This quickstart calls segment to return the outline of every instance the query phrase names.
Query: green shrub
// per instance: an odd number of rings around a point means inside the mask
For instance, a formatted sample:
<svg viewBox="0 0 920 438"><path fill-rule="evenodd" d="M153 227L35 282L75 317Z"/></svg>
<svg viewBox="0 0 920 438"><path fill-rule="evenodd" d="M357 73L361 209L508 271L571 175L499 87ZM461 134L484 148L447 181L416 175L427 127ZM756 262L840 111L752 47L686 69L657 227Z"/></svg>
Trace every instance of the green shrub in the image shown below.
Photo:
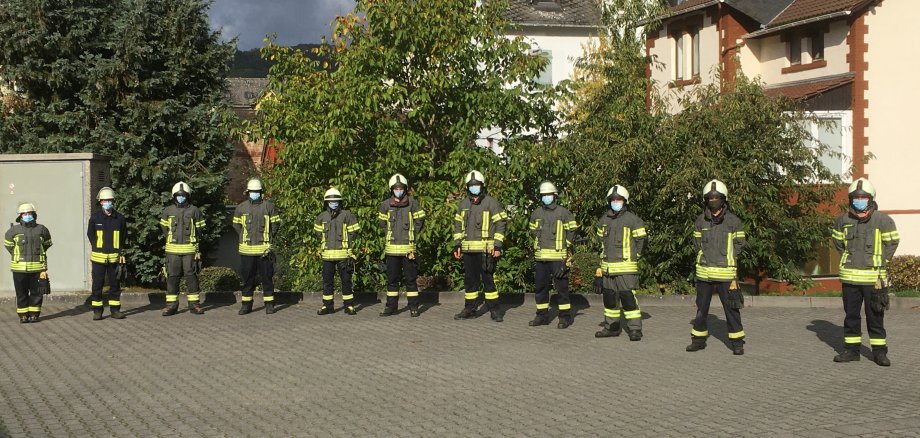
<svg viewBox="0 0 920 438"><path fill-rule="evenodd" d="M891 290L916 290L920 289L920 256L905 255L903 256L896 256L890 261L888 269L888 276Z"/></svg>
<svg viewBox="0 0 920 438"><path fill-rule="evenodd" d="M199 285L201 292L234 292L241 290L241 281L238 275L233 269L227 267L214 266L203 268L198 275ZM180 292L187 292L187 287L184 276L180 280Z"/></svg>

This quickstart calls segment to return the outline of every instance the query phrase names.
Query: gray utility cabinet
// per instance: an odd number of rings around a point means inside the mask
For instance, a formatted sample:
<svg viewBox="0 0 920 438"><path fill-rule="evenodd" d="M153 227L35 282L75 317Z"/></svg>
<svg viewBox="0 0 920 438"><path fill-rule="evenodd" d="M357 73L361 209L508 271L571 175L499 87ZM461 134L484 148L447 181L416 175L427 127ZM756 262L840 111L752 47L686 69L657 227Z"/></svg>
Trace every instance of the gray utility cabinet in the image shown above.
<svg viewBox="0 0 920 438"><path fill-rule="evenodd" d="M88 291L91 285L90 260L89 256L90 248L86 233L87 223L92 212L99 207L95 197L99 189L111 184L109 160L99 155L86 153L62 153L58 154L0 154L0 222L3 234L14 223L19 203L28 202L34 204L37 212L37 222L46 226L51 233L53 245L48 252L49 275L53 291ZM0 258L0 297L15 295L9 263L11 255L4 249Z"/></svg>

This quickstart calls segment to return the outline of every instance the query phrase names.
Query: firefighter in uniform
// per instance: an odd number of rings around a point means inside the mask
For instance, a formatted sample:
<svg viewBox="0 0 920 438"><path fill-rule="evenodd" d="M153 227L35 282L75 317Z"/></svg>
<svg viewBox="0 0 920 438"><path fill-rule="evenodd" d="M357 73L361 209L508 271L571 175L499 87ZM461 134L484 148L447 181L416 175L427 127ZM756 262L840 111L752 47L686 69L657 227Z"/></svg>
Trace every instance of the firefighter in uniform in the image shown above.
<svg viewBox="0 0 920 438"><path fill-rule="evenodd" d="M330 314L334 312L334 293L335 275L337 271L341 281L343 306L346 314L353 315L357 313L353 303L352 277L355 269L355 256L352 250L355 246L356 234L361 227L355 216L351 211L344 208L342 195L338 189L330 188L324 194L324 211L317 216L314 226L314 231L321 239L321 255L323 262L322 274L323 284L323 305L316 313L320 315Z"/></svg>
<svg viewBox="0 0 920 438"><path fill-rule="evenodd" d="M200 305L199 284L197 274L200 257L198 236L204 228L205 222L199 209L190 203L191 191L188 184L180 181L173 186L172 191L173 203L166 207L161 214L160 225L166 240L165 248L167 281L166 306L162 314L166 316L174 315L178 310L178 300L180 275L184 275L186 280L188 308L191 313L199 315L205 313Z"/></svg>
<svg viewBox="0 0 920 438"><path fill-rule="evenodd" d="M836 219L832 234L836 248L841 254L839 274L842 285L842 294L845 313L844 328L845 351L834 357L835 362L859 361L862 336L860 310L865 300L866 323L874 360L879 366L890 366L884 323L884 312L888 307L887 280L887 267L897 248L900 239L893 220L886 214L879 211L875 199L876 191L871 182L864 178L859 178L848 187L849 207L848 212Z"/></svg>
<svg viewBox="0 0 920 438"><path fill-rule="evenodd" d="M605 317L603 329L595 333L595 337L609 337L618 336L621 332L621 315L626 323L626 331L631 341L639 341L642 337L642 316L634 291L639 282L638 259L641 255L646 241L646 231L643 220L627 209L629 193L625 187L616 184L607 193L608 210L598 221L597 235L602 241L602 249L600 266Z"/></svg>
<svg viewBox="0 0 920 438"><path fill-rule="evenodd" d="M18 213L14 224L5 234L4 245L11 255L11 268L16 295L17 305L16 311L21 323L38 322L40 315L43 299L43 295L39 288L39 279L47 279L47 264L46 251L52 246L52 242L49 230L43 225L37 223L37 213L35 207L29 203L24 203L18 206Z"/></svg>
<svg viewBox="0 0 920 438"><path fill-rule="evenodd" d="M125 257L120 254L125 247L127 229L125 217L114 208L115 192L109 187L104 187L98 192L97 200L101 208L93 213L89 219L87 227L87 236L91 249L92 280L91 305L93 312L93 320L102 320L104 308L103 293L103 287L106 282L109 286L108 295L108 303L112 319L122 319L126 317L120 311L120 296L121 290L117 273L119 265L125 264Z"/></svg>
<svg viewBox="0 0 920 438"><path fill-rule="evenodd" d="M274 289L273 280L275 255L271 244L281 224L281 216L274 203L264 198L264 189L261 180L253 178L247 182L247 199L236 207L233 218L233 227L239 236L238 251L240 255L240 275L243 281L241 296L242 303L238 315L246 315L252 311L254 289L257 276L261 279L265 314L274 314Z"/></svg>
<svg viewBox="0 0 920 438"><path fill-rule="evenodd" d="M485 299L492 321L503 322L498 302L498 294L493 277L495 261L500 255L508 216L501 203L487 194L483 175L474 169L465 175L464 181L468 195L458 203L454 223L454 258L463 260L464 272L465 305L462 311L453 318L459 320L475 317L480 287L483 286Z"/></svg>
<svg viewBox="0 0 920 438"><path fill-rule="evenodd" d="M558 298L559 321L556 328L564 329L570 326L573 321L569 292L568 272L571 264L568 258L568 248L573 240L578 226L571 212L558 204L558 191L552 182L542 182L539 188L541 205L532 213L529 222L529 228L534 240L535 262L535 286L536 316L528 325L533 326L547 325L551 321L548 313L550 302L550 286L554 283Z"/></svg>
<svg viewBox="0 0 920 438"><path fill-rule="evenodd" d="M712 295L717 293L724 309L733 355L744 355L743 349L745 333L742 326L740 310L743 306L743 298L736 279L737 264L736 259L746 243L746 237L741 220L729 210L727 201L728 191L726 185L718 180L712 180L705 185L702 191L705 202L704 213L697 218L694 227L694 246L697 251L696 266L696 301L697 311L691 331L691 344L686 347L686 351L693 352L704 349L709 335L707 321Z"/></svg>
<svg viewBox="0 0 920 438"><path fill-rule="evenodd" d="M409 309L412 317L419 317L419 296L417 284L417 261L415 241L423 226L426 213L420 207L417 201L408 195L408 182L402 174L395 174L390 178L388 186L392 195L380 204L378 212L378 221L381 228L386 232L385 243L385 260L387 279L387 296L385 308L379 316L389 316L394 314L398 308L399 280L400 275L404 276Z"/></svg>

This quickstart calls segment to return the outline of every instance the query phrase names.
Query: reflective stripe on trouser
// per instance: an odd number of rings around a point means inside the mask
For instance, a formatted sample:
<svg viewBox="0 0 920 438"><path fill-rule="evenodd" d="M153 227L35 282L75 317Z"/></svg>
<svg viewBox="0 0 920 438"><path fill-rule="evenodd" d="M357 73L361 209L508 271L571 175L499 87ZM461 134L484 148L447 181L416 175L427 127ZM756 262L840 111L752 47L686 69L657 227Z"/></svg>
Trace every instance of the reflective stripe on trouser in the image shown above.
<svg viewBox="0 0 920 438"><path fill-rule="evenodd" d="M634 293L632 290L625 290L617 291L605 289L603 291L604 312L605 316L604 323L613 331L619 331L620 327L621 317L626 319L626 326L629 331L639 331L642 327L641 311Z"/></svg>
<svg viewBox="0 0 920 438"><path fill-rule="evenodd" d="M419 304L419 299L417 283L417 266L415 260L409 260L407 256L386 255L387 282L387 296L386 307L394 308L398 307L398 293L400 285L400 277L403 276L408 304L410 308L417 308Z"/></svg>
<svg viewBox="0 0 920 438"><path fill-rule="evenodd" d="M343 302L346 307L352 305L353 297L352 272L344 268L339 261L323 261L322 271L323 289L323 294L322 298L324 306L334 307L334 296L335 274L338 273L342 286L342 294Z"/></svg>
<svg viewBox="0 0 920 438"><path fill-rule="evenodd" d="M861 307L865 308L867 330L870 338L870 344L873 350L882 350L887 351L886 332L884 325L884 312L874 312L871 307L871 299L875 285L861 285L842 283L842 296L845 314L844 327L845 349L856 351L860 349L862 336L861 327Z"/></svg>
<svg viewBox="0 0 920 438"><path fill-rule="evenodd" d="M199 284L196 269L196 263L194 259L194 254L186 254L182 255L172 254L166 254L167 280L167 302L169 302L169 295L178 295L179 291L180 276L185 276L188 294L199 292Z"/></svg>
<svg viewBox="0 0 920 438"><path fill-rule="evenodd" d="M483 288L486 302L489 309L491 310L495 309L498 303L498 293L494 281L493 274L486 272L481 268L486 254L479 252L462 253L462 258L464 266L464 275L465 307L472 309L476 307L479 302L479 295L480 288Z"/></svg>
<svg viewBox="0 0 920 438"><path fill-rule="evenodd" d="M240 255L240 276L243 282L241 293L244 301L251 301L255 288L257 276L261 281L263 296L263 301L268 302L273 301L273 294L274 290L273 279L274 269L273 264L269 258L258 256Z"/></svg>
<svg viewBox="0 0 920 438"><path fill-rule="evenodd" d="M17 314L34 313L40 312L43 300L43 295L37 291L39 276L39 272L30 273L12 272L17 305Z"/></svg>
<svg viewBox="0 0 920 438"><path fill-rule="evenodd" d="M568 275L560 279L555 277L556 273L563 269L564 265L564 261L535 261L535 297L537 313L542 313L548 310L550 303L550 286L553 285L557 293L558 307L560 315L569 315L571 306L569 291L569 282Z"/></svg>
<svg viewBox="0 0 920 438"><path fill-rule="evenodd" d="M741 321L740 309L731 309L727 303L728 295L729 281L696 281L696 288L697 294L696 301L697 311L691 331L691 337L695 339L701 339L705 340L709 336L708 329L708 317L711 300L714 293L718 294L723 307L727 324L728 337L733 345L744 344L744 339L745 335Z"/></svg>
<svg viewBox="0 0 920 438"><path fill-rule="evenodd" d="M103 299L103 288L106 283L110 289L106 293L109 306L120 306L120 296L121 292L119 282L116 275L117 264L113 263L101 264L103 263L91 263L92 267L91 273L92 279L91 297L90 298L92 307L102 307L105 303Z"/></svg>

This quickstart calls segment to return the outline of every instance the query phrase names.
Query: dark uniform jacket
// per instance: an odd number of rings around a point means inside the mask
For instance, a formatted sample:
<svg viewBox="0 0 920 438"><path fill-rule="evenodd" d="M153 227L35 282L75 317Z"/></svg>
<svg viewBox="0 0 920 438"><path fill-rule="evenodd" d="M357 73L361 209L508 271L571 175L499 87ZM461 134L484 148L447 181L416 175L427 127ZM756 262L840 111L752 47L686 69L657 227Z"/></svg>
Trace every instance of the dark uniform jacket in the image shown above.
<svg viewBox="0 0 920 438"><path fill-rule="evenodd" d="M533 212L530 218L529 228L534 241L535 258L539 261L557 261L567 259L567 250L574 238L578 226L571 212L558 204L554 203L548 206L542 204Z"/></svg>
<svg viewBox="0 0 920 438"><path fill-rule="evenodd" d="M837 218L832 233L835 246L841 254L839 268L841 281L845 283L867 285L874 284L881 279L887 279L887 267L896 250L899 243L899 234L891 217L884 213L877 211L872 211L869 217L861 222L853 213L847 213Z"/></svg>
<svg viewBox="0 0 920 438"><path fill-rule="evenodd" d="M596 235L602 239L602 250L600 267L605 275L638 274L638 258L642 253L646 240L646 231L644 223L638 216L628 211L622 211L618 214L614 214L610 209L608 213L600 217Z"/></svg>
<svg viewBox="0 0 920 438"><path fill-rule="evenodd" d="M120 213L114 210L109 216L101 209L93 213L88 222L87 231L87 235L91 248L91 261L95 263L100 263L104 264L117 262L121 252L125 247L127 232L127 222L124 216Z"/></svg>
<svg viewBox="0 0 920 438"><path fill-rule="evenodd" d="M43 225L34 222L26 225L19 223L12 226L5 234L4 245L12 256L10 265L12 272L30 273L39 272L47 270L46 250L53 245L49 230Z"/></svg>
<svg viewBox="0 0 920 438"><path fill-rule="evenodd" d="M718 218L713 218L708 210L699 216L694 225L694 245L697 251L696 264L696 279L704 281L735 281L737 268L736 257L742 250L746 242L746 235L741 221L737 216L730 212L726 206L723 214Z"/></svg>
<svg viewBox="0 0 920 438"><path fill-rule="evenodd" d="M426 215L425 211L421 209L417 201L406 194L403 201L398 201L392 197L385 200L380 204L378 211L378 222L381 228L386 231L385 243L385 255L405 255L415 252L415 241L423 226Z"/></svg>
<svg viewBox="0 0 920 438"><path fill-rule="evenodd" d="M478 202L473 202L472 198L467 197L458 202L457 209L454 220L454 247L460 246L462 252L485 252L491 249L501 249L505 235L506 224L508 217L501 203L487 194L483 194L478 197Z"/></svg>
<svg viewBox="0 0 920 438"><path fill-rule="evenodd" d="M332 211L326 209L315 218L314 231L322 240L321 244L322 248L322 259L331 261L340 260L353 256L353 249L355 237L357 232L361 227L353 213L348 210L342 210L334 215Z"/></svg>
<svg viewBox="0 0 920 438"><path fill-rule="evenodd" d="M238 205L235 210L233 220L233 226L239 237L238 251L240 255L255 256L262 256L271 251L271 243L281 224L281 218L280 213L276 207L271 201L264 199L254 201L247 199Z"/></svg>
<svg viewBox="0 0 920 438"><path fill-rule="evenodd" d="M198 252L198 235L205 226L205 222L198 207L187 203L182 206L173 203L164 209L161 216L160 225L163 232L166 237L165 253L170 254L183 255L194 254Z"/></svg>

